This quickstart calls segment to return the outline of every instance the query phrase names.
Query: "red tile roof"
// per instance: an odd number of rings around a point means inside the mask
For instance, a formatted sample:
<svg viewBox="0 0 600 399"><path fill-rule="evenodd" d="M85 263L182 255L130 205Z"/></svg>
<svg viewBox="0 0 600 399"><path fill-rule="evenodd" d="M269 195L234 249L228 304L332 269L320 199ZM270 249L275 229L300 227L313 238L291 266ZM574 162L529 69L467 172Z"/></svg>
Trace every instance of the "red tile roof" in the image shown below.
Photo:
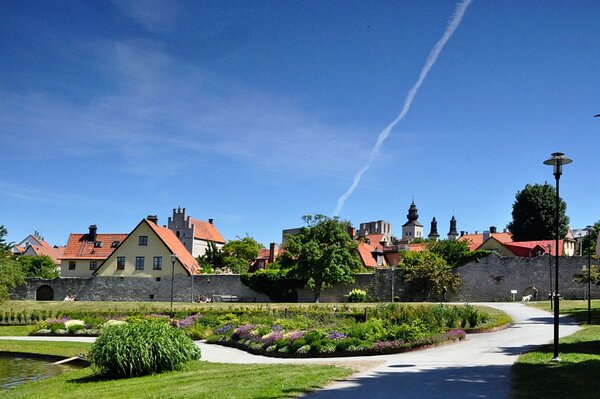
<svg viewBox="0 0 600 399"><path fill-rule="evenodd" d="M25 251L25 248L21 247L23 246L15 245L13 250L14 253L21 254ZM15 252L14 250L15 248L16 250Z"/></svg>
<svg viewBox="0 0 600 399"><path fill-rule="evenodd" d="M519 242L503 243L504 246L510 250L517 256L521 256L528 257L533 256L536 249L541 250L543 254L548 252L548 245L551 244L552 246L552 255L555 255L555 240L539 240L537 241L527 241ZM559 240L559 256L564 256L564 240Z"/></svg>
<svg viewBox="0 0 600 399"><path fill-rule="evenodd" d="M194 238L209 241L211 241L224 244L226 242L220 233L213 224L203 221L196 219L190 218L190 222L194 227Z"/></svg>
<svg viewBox="0 0 600 399"><path fill-rule="evenodd" d="M426 244L418 243L410 243L406 246L408 246L408 251L412 251L419 252L425 251L427 249L427 245Z"/></svg>
<svg viewBox="0 0 600 399"><path fill-rule="evenodd" d="M472 251L478 248L484 241L483 233L479 234L466 234L459 238L460 241L466 241L466 240L470 241L469 250ZM494 237L496 239L501 243L512 242L512 234L509 232L503 232L501 233L490 233L490 237Z"/></svg>
<svg viewBox="0 0 600 399"><path fill-rule="evenodd" d="M365 240L367 240L369 241L371 245L376 245L380 243L384 236L383 234L370 234L365 236Z"/></svg>
<svg viewBox="0 0 600 399"><path fill-rule="evenodd" d="M63 254L60 259L106 259L116 249L111 245L115 241L121 242L129 235L125 234L96 234L96 241L101 243L101 247L95 247L94 241L89 241L89 235L87 234L71 233Z"/></svg>
<svg viewBox="0 0 600 399"><path fill-rule="evenodd" d="M368 244L365 242L358 242L358 251L362 262L365 267L376 267L374 268L386 266L386 261L383 255L383 250L380 244ZM382 253L383 264L381 266L376 264L378 263L371 252L378 250Z"/></svg>
<svg viewBox="0 0 600 399"><path fill-rule="evenodd" d="M177 255L179 261L190 274L199 274L200 270L196 260L185 247L182 242L178 239L173 231L167 228L159 226L145 219L144 220L149 226L165 244L168 248L170 252Z"/></svg>
<svg viewBox="0 0 600 399"><path fill-rule="evenodd" d="M37 255L44 256L42 255L48 256L53 259L56 264L60 263L60 259L63 257L65 250L65 246L57 247L53 247L37 246L31 245L34 251Z"/></svg>

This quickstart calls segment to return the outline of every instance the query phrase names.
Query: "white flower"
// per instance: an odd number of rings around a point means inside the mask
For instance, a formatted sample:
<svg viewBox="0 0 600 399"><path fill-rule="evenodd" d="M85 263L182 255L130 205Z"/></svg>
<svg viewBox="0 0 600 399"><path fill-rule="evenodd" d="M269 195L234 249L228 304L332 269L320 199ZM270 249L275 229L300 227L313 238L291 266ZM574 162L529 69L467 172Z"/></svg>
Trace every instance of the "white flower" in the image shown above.
<svg viewBox="0 0 600 399"><path fill-rule="evenodd" d="M75 320L69 320L64 323L65 327L68 329L74 326L84 326L85 324L85 322L81 320L77 320L73 319Z"/></svg>
<svg viewBox="0 0 600 399"><path fill-rule="evenodd" d="M125 324L127 322L123 320L116 320L112 319L110 320L109 320L102 326L107 327L117 325Z"/></svg>

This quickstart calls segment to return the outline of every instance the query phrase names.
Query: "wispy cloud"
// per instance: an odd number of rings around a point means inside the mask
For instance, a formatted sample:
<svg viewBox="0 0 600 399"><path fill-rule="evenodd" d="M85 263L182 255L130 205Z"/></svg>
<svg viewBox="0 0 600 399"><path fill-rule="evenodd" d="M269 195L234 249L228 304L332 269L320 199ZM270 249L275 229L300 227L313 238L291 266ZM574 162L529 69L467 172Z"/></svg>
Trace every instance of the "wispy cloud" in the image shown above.
<svg viewBox="0 0 600 399"><path fill-rule="evenodd" d="M180 12L180 6L179 1L175 0L112 0L112 2L118 10L127 15L137 22L149 31L157 33L162 33L171 29L175 25L176 19Z"/></svg>
<svg viewBox="0 0 600 399"><path fill-rule="evenodd" d="M353 193L359 184L364 174L370 167L380 150L382 145L389 135L394 127L404 118L410 109L413 101L428 73L435 63L441 51L456 29L459 25L467 9L472 0L463 0L458 5L444 33L430 52L417 80L408 93L401 111L398 116L379 133L375 144L372 148L367 162L357 171L349 188L339 198L335 209L333 215L338 216L346 201Z"/></svg>
<svg viewBox="0 0 600 399"><path fill-rule="evenodd" d="M99 81L112 88L109 93L75 102L47 93L40 92L21 94L0 91L0 136L7 145L0 153L13 153L27 139L29 153L42 157L85 156L102 156L109 154L119 169L142 175L163 176L181 173L181 165L197 165L200 158L218 155L266 172L305 176L333 177L354 164L355 160L348 156L359 154L366 143L363 134L350 126L334 126L322 122L304 111L300 100L255 89L173 58L154 43L136 41L104 43L96 46L93 50L99 66ZM178 163L172 162L174 153Z"/></svg>

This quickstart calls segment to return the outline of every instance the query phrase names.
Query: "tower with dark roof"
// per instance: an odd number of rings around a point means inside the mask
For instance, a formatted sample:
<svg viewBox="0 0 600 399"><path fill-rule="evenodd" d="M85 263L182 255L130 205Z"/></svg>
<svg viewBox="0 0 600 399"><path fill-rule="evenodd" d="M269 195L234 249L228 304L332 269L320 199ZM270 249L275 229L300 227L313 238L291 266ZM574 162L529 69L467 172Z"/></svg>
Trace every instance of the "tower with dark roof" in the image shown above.
<svg viewBox="0 0 600 399"><path fill-rule="evenodd" d="M457 232L456 221L455 216L453 215L450 221L450 229L448 235L448 239L451 240L456 240L458 236L458 230Z"/></svg>
<svg viewBox="0 0 600 399"><path fill-rule="evenodd" d="M437 222L435 217L434 217L431 223L431 228L430 233L428 236L429 239L436 241L438 241L439 237L439 234L437 230Z"/></svg>
<svg viewBox="0 0 600 399"><path fill-rule="evenodd" d="M411 241L417 238L423 238L423 225L419 223L418 218L418 210L413 200L409 208L407 216L408 221L402 226L402 240Z"/></svg>

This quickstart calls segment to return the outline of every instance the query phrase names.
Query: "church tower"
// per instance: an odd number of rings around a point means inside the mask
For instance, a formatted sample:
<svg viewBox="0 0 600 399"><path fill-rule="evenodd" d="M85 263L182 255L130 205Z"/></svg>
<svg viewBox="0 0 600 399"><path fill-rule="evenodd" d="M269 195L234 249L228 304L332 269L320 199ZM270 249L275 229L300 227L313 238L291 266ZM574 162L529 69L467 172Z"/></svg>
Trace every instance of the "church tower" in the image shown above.
<svg viewBox="0 0 600 399"><path fill-rule="evenodd" d="M450 222L450 230L448 234L448 239L451 240L456 240L458 236L458 234L456 224L456 220L454 216L455 215L453 215Z"/></svg>
<svg viewBox="0 0 600 399"><path fill-rule="evenodd" d="M440 236L437 230L437 222L435 217L434 217L431 223L431 226L430 233L428 236L429 239L436 241L438 241Z"/></svg>
<svg viewBox="0 0 600 399"><path fill-rule="evenodd" d="M407 217L408 221L402 226L402 240L410 242L416 238L423 238L423 225L419 223L418 218L418 211L413 199L412 205L410 205Z"/></svg>

